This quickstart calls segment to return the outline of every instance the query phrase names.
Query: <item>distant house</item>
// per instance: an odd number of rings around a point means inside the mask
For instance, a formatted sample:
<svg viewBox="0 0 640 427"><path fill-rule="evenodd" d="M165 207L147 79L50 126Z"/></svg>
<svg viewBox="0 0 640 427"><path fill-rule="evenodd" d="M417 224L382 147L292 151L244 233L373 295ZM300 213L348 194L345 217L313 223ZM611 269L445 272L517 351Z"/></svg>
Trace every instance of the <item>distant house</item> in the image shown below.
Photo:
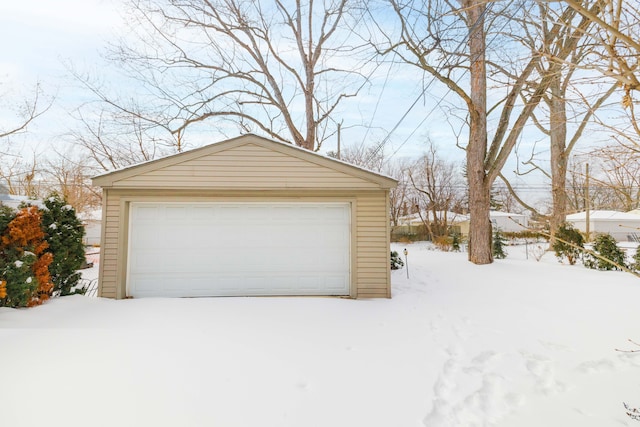
<svg viewBox="0 0 640 427"><path fill-rule="evenodd" d="M402 237L423 238L429 238L425 223L433 224L437 222L443 225L446 223L448 233L452 232L456 232L460 233L460 223L468 220L468 215L456 213L448 211L436 211L435 216L436 221L434 220L434 213L431 211L425 211L404 216L399 218L397 224L392 227L392 238L397 239Z"/></svg>
<svg viewBox="0 0 640 427"><path fill-rule="evenodd" d="M523 214L511 213L507 212L491 211L490 214L490 219L493 229L497 229L503 232L520 232L525 231L528 227L528 217ZM463 235L469 235L470 219L460 223L461 231Z"/></svg>
<svg viewBox="0 0 640 427"><path fill-rule="evenodd" d="M589 212L589 234L608 233L618 241L635 241L640 235L640 215L638 214L607 210L593 210ZM579 212L567 216L566 221L585 234L587 221L586 216L586 212Z"/></svg>
<svg viewBox="0 0 640 427"><path fill-rule="evenodd" d="M88 246L99 246L101 238L102 210L98 208L98 210L91 211L79 214L79 218L85 228L84 244Z"/></svg>
<svg viewBox="0 0 640 427"><path fill-rule="evenodd" d="M416 226L424 224L424 221L434 222L433 213L432 211L416 213L398 218L398 226ZM468 215L455 213L448 211L436 211L436 217L438 221L445 221L449 224L456 224L462 221L468 220Z"/></svg>
<svg viewBox="0 0 640 427"><path fill-rule="evenodd" d="M529 227L527 215L522 214L494 211L490 211L490 218L493 229L498 229L503 232L520 232L525 230ZM397 226L393 227L393 231L394 235L419 234L424 231L424 221L434 222L432 212L422 212L421 214L417 213L399 218ZM451 231L456 231L465 236L469 236L470 216L466 214L460 214L452 212L438 211L436 215L438 221L442 221L446 220L447 225Z"/></svg>
<svg viewBox="0 0 640 427"><path fill-rule="evenodd" d="M39 207L43 206L42 201L33 199L31 199L27 196L7 194L2 194L0 191L0 205L7 206L17 210L22 203L28 203Z"/></svg>
<svg viewBox="0 0 640 427"><path fill-rule="evenodd" d="M528 228L528 216L522 214L494 211L490 211L490 218L493 228L497 228L501 231L506 232L521 232Z"/></svg>

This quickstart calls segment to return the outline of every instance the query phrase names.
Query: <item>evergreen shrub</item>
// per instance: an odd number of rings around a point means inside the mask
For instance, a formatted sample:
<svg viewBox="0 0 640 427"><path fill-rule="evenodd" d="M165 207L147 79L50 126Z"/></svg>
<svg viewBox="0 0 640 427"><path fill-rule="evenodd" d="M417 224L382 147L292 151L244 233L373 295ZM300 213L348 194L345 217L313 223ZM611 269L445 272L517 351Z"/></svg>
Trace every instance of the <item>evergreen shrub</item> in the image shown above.
<svg viewBox="0 0 640 427"><path fill-rule="evenodd" d="M456 231L453 231L451 235L451 249L456 252L460 252L461 248L461 245L462 237L460 233Z"/></svg>
<svg viewBox="0 0 640 427"><path fill-rule="evenodd" d="M397 251L391 251L390 254L390 266L391 270L396 270L401 268L405 265L401 258Z"/></svg>
<svg viewBox="0 0 640 427"><path fill-rule="evenodd" d="M636 249L636 251L632 259L633 261L630 267L634 270L640 272L640 244Z"/></svg>
<svg viewBox="0 0 640 427"><path fill-rule="evenodd" d="M85 230L74 209L62 198L56 193L52 193L44 202L45 208L42 209L42 227L49 245L48 251L52 254L53 260L49 268L54 286L54 292L62 296L78 293L83 293L83 289L76 289L81 276L78 270L85 264L85 250L83 241Z"/></svg>
<svg viewBox="0 0 640 427"><path fill-rule="evenodd" d="M584 248L584 239L581 233L570 224L564 222L558 229L555 235L556 239L552 247L557 258L561 261L566 258L570 265L574 265L582 252Z"/></svg>
<svg viewBox="0 0 640 427"><path fill-rule="evenodd" d="M497 259L503 259L507 257L507 253L504 247L506 244L506 240L498 228L496 228L493 234L492 245L492 249L493 257Z"/></svg>
<svg viewBox="0 0 640 427"><path fill-rule="evenodd" d="M626 267L625 258L625 253L618 247L615 239L609 234L599 234L596 238L593 245L593 251L600 255L603 258L597 257L592 254L587 253L584 258L584 265L589 268L600 270L621 270L620 266Z"/></svg>

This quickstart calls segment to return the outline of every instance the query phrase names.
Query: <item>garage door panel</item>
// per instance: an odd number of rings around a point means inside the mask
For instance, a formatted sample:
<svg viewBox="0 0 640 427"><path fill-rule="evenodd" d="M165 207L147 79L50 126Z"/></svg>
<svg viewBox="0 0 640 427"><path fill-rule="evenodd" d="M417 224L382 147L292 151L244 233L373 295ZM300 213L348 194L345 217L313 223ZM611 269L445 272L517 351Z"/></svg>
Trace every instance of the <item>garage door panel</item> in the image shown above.
<svg viewBox="0 0 640 427"><path fill-rule="evenodd" d="M128 293L134 297L153 296L277 295L348 295L350 283L350 204L344 203L132 203L131 208L128 278Z"/></svg>
<svg viewBox="0 0 640 427"><path fill-rule="evenodd" d="M191 218L197 222L201 221L208 222L215 216L215 209L210 206L208 207L194 207L191 211Z"/></svg>
<svg viewBox="0 0 640 427"><path fill-rule="evenodd" d="M336 290L336 291L343 288L348 278L342 275L338 275L340 276L328 276L325 280L324 286L328 288L329 289Z"/></svg>
<svg viewBox="0 0 640 427"><path fill-rule="evenodd" d="M291 295L294 287L299 295L322 295L331 294L340 295L349 278L342 276L329 277L307 276L276 276L276 280L270 284L265 285L264 276L255 276L243 275L235 276L223 275L212 278L208 276L195 276L187 274L179 277L156 276L141 276L137 278L136 297L154 297L158 296L177 297L185 297L211 296L211 286L215 284L216 296L258 295ZM184 283L189 283L189 287L185 287Z"/></svg>

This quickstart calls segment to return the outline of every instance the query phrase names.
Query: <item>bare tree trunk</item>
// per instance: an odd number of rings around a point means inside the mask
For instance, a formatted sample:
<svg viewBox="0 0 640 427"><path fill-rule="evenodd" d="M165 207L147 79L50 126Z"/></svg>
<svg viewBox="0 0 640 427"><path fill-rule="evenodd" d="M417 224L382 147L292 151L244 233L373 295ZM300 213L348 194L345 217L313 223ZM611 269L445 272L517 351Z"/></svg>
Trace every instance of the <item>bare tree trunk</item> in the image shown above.
<svg viewBox="0 0 640 427"><path fill-rule="evenodd" d="M468 112L469 140L467 146L467 173L470 211L469 260L477 264L492 263L491 242L491 225L489 217L491 185L499 175L514 149L525 127L548 90L553 77L562 70L563 63L575 52L579 42L593 22L590 18L577 17L577 12L570 7L559 7L542 42L549 46L561 38L559 50L551 56L535 48L532 56L516 60L512 67L499 63L486 61L485 52L487 47L485 21L495 24L497 15L513 20L521 20L519 16L511 16L510 12L518 13L508 3L502 11L492 11L491 7L501 2L483 2L479 0L461 0L457 3L450 1L389 0L400 22L400 40L396 43L390 36L383 44L386 48L379 51L384 54L393 52L406 62L415 65L430 74L464 101ZM487 105L487 65L491 67L492 82L499 74L507 77L502 82L508 89L505 97L488 110ZM462 54L459 48L445 41L457 39L459 26L450 23L451 16L462 21L468 32L467 50ZM469 91L459 85L455 73L469 66ZM489 141L487 133L487 111L500 115ZM588 13L598 15L601 5L597 1L589 7ZM437 54L447 58L455 58L436 65L432 61ZM502 58L504 54L498 54L493 58ZM448 32L455 27L454 35ZM500 29L496 35L505 33Z"/></svg>
<svg viewBox="0 0 640 427"><path fill-rule="evenodd" d="M469 200L470 222L468 254L469 261L478 264L490 264L493 260L491 245L491 226L489 214L490 208L490 190L491 186L485 170L485 158L487 150L486 76L484 17L485 3L472 0L465 0L463 4L466 10L469 38L468 42L471 61L470 66L470 134L467 149L467 176L469 187Z"/></svg>
<svg viewBox="0 0 640 427"><path fill-rule="evenodd" d="M549 105L550 109L550 143L551 157L550 161L552 184L552 204L553 208L550 220L550 225L551 245L554 241L554 236L557 230L566 219L567 196L566 191L567 159L566 143L567 129L566 104L564 94L561 88L560 74L558 74L550 84L551 98Z"/></svg>

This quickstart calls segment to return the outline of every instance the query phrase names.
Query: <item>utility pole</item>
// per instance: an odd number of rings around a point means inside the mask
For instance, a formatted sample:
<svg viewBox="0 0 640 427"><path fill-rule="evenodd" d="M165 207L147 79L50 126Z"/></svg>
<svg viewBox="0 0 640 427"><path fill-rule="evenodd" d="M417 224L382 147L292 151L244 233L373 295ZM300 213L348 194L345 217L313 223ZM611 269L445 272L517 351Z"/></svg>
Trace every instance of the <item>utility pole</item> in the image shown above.
<svg viewBox="0 0 640 427"><path fill-rule="evenodd" d="M337 159L340 160L341 158L341 128L342 122L337 124Z"/></svg>
<svg viewBox="0 0 640 427"><path fill-rule="evenodd" d="M589 165L587 162L586 166L585 177L585 217L586 223L585 227L586 235L586 241L589 242L590 240L590 207L589 174Z"/></svg>

